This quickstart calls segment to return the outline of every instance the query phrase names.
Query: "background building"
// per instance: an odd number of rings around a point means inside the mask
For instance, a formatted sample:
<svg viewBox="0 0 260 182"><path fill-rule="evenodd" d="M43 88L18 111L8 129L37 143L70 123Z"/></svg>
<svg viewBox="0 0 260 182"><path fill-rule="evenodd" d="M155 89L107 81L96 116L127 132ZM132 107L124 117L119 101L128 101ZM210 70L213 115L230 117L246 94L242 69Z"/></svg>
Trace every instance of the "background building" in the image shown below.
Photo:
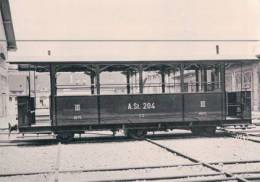
<svg viewBox="0 0 260 182"><path fill-rule="evenodd" d="M35 62L48 61L110 61L135 60L142 61L165 60L216 60L239 59L256 59L256 49L259 38L259 10L260 4L258 0L214 0L210 2L204 0L188 1L178 0L174 1L168 0L163 1L151 0L134 1L128 0L124 2L117 0L94 2L90 0L79 0L75 2L64 0L62 4L58 1L48 0L18 0L20 1L10 1L18 39L19 51L9 54L10 61L18 62L29 61ZM255 112L260 111L259 100L259 75L260 69L258 63L249 63L242 75L237 74L239 67L233 66L227 72L227 77L230 81L226 86L231 91L238 91L236 89L251 90L253 99L252 108ZM77 87L74 93L90 93L90 77L81 72L71 74L60 74L58 80L60 84ZM10 90L12 96L28 94L28 73L18 74L12 71L9 76ZM159 73L147 73L144 77L145 86L144 93L160 92L160 85L161 78ZM49 80L45 79L43 75L37 74L36 87L34 94L42 94L42 98L48 99ZM120 84L125 82L125 76L120 73L116 75L105 73L101 75L101 81ZM194 81L194 72L187 72L185 79L186 91L195 92ZM117 88L103 88L101 94L118 94L126 92L126 87L118 85ZM178 84L178 74L174 75L165 75L169 82ZM69 88L58 89L60 94L73 94ZM167 87L166 90L179 92L179 87ZM138 75L132 75L131 83L135 84L138 79ZM132 87L132 92L138 91L137 87ZM30 88L34 88L33 79ZM175 40L189 40L187 41L173 41ZM55 7L59 7L59 13Z"/></svg>
<svg viewBox="0 0 260 182"><path fill-rule="evenodd" d="M0 128L2 125L3 120L5 120L8 114L7 107L7 102L9 97L8 94L8 76L7 71L8 67L6 62L8 58L7 52L12 50L16 50L16 43L14 33L11 16L9 4L9 0L1 0L0 3L0 12L1 10L0 17Z"/></svg>

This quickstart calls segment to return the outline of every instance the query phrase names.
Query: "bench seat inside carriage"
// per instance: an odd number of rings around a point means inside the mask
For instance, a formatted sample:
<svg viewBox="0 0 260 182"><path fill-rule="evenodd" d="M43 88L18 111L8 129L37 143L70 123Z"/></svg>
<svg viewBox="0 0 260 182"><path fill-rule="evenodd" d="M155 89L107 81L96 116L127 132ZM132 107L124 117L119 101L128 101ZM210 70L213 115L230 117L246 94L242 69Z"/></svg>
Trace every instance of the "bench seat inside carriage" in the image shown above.
<svg viewBox="0 0 260 182"><path fill-rule="evenodd" d="M87 130L110 130L115 131L123 128L127 135L138 135L143 136L148 131L152 131L172 129L178 128L191 130L195 135L206 131L213 134L217 126L240 125L238 126L247 125L252 122L251 115L251 91L242 87L242 75L240 88L232 89L226 77L232 69L238 70L243 74L243 61L239 62L204 62L193 63L195 62L173 62L150 64L137 63L125 64L53 64L48 63L35 65L19 64L19 71L28 71L28 84L31 86L27 96L18 96L18 127L20 132L34 132L49 131L59 134L68 134L81 133ZM39 107L43 101L38 98L43 96L37 89L37 81L35 76L45 75L49 79L48 94L45 93L45 103L48 103L44 113L39 111L44 109ZM80 83L75 83L75 80L70 80L69 84L65 81L73 74L80 78Z"/></svg>

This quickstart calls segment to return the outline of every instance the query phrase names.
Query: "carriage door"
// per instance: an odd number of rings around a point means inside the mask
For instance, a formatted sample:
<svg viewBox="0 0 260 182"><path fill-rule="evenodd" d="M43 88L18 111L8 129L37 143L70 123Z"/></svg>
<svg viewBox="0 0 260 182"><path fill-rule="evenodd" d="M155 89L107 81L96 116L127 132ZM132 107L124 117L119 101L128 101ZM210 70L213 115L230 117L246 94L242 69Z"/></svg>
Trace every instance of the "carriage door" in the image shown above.
<svg viewBox="0 0 260 182"><path fill-rule="evenodd" d="M241 92L233 92L227 93L227 119L251 119L251 92L249 91L243 91Z"/></svg>
<svg viewBox="0 0 260 182"><path fill-rule="evenodd" d="M35 99L33 97L25 96L19 96L18 98L17 96L18 108L18 126L21 127L28 127L35 123Z"/></svg>

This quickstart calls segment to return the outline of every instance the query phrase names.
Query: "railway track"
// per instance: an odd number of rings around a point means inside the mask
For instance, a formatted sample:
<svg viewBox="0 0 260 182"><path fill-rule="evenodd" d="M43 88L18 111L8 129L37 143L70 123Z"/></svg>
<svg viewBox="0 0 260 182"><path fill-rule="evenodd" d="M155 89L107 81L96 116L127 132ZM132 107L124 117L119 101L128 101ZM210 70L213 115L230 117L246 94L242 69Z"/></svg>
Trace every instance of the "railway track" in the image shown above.
<svg viewBox="0 0 260 182"><path fill-rule="evenodd" d="M212 171L204 173L196 174L161 176L148 176L142 177L126 178L103 180L103 182L108 181L161 181L165 180L178 181L194 182L201 181L240 181L238 182L256 181L260 180L260 171L242 171L231 173L221 169L216 166L223 165L254 164L260 164L260 160L236 161L223 161L207 163L208 162L201 161L178 151L170 148L157 142L157 140L166 139L178 139L193 138L197 138L188 133L183 134L167 135L152 135L144 140L151 144L161 148L161 149L183 158L187 159L193 163L186 163L174 165L143 166L125 168L97 169L64 170L60 170L59 165L61 149L58 146L56 166L55 166L54 170L37 172L17 173L4 174L0 174L0 178L7 177L21 176L44 175L55 175L55 182L59 182L59 175L74 174L79 174L83 173L87 174L96 173L119 172L133 171L167 169L181 168L200 167L206 168ZM41 139L38 137L33 138L27 137L29 138L24 137L24 138L17 140L13 140L10 142L10 146L26 146L51 145L49 144L62 145L54 138L47 138ZM115 137L109 136L99 136L101 137L87 138L77 138L70 144L77 143L90 143L107 142L134 141L131 139L127 139L126 137L120 136ZM217 134L217 137L226 137L227 131ZM228 137L232 136L236 138L234 133L231 135L228 132ZM6 141L0 141L1 142L8 142Z"/></svg>
<svg viewBox="0 0 260 182"><path fill-rule="evenodd" d="M218 172L214 175L220 175L218 176L224 175L225 177L217 180L223 181L229 180L236 180L240 182L245 182L249 181L247 179L240 176L238 176L235 174L230 173L226 171L224 171L220 169L209 163L204 162L187 155L179 152L168 147L150 139L147 139L145 140L152 144L153 144L175 155L177 155L189 160L194 163L197 164L199 164L203 166L212 170L213 171ZM188 178L190 178L190 176L185 176ZM209 173L207 176L211 176ZM204 176L206 175L202 175L202 177Z"/></svg>
<svg viewBox="0 0 260 182"><path fill-rule="evenodd" d="M55 175L55 182L59 181L57 176L60 174L69 174L84 173L109 172L122 172L132 170L138 171L139 170L158 169L162 169L182 167L192 167L196 166L197 167L201 166L208 167L216 172L199 174L181 175L177 175L157 177L129 178L125 178L110 180L100 180L103 181L133 181L144 180L148 181L165 180L170 180L195 181L229 181L233 180L240 181L247 181L254 178L254 180L258 179L259 180L260 178L252 177L242 178L236 175L254 174L258 173L259 175L260 171L256 171L240 172L232 174L222 171L212 166L223 162L206 163L199 162L196 160L191 164L166 165L156 166L147 166L123 168L99 169L65 170L59 170L59 161L57 158L57 163L54 170L50 171L32 172L23 173L19 173L1 174L0 177L25 176L34 175L47 174L51 174ZM222 164L231 164L252 163L260 163L260 161L233 161L224 163ZM196 178L205 178L198 180ZM58 150L57 156L60 155ZM175 152L172 151L172 153L176 154ZM215 179L209 179L213 177ZM186 156L184 157L191 158ZM176 153L180 154L179 152Z"/></svg>
<svg viewBox="0 0 260 182"><path fill-rule="evenodd" d="M16 138L6 139L0 139L0 147L23 146L32 146L51 145L58 144L59 141L52 135L45 135L43 136L39 135L31 136L33 135L27 136L22 136L18 135ZM136 139L132 139L122 135L118 136L114 136L107 134L100 134L99 136L93 137L83 136L79 137L75 137L73 141L69 142L66 143L70 144L90 143L94 143L116 142L134 141ZM202 136L194 136L190 132L186 133L176 133L166 134L168 133L162 134L154 134L148 135L149 138L154 139L162 139L160 140L169 139L184 139L199 138ZM226 133L217 133L216 135L211 137L227 137Z"/></svg>
<svg viewBox="0 0 260 182"><path fill-rule="evenodd" d="M257 143L260 143L260 131L254 131L258 133L256 134L252 134L252 131L248 130L250 131L235 131L224 129L219 129L222 131L226 134L227 134L227 136L233 137L233 138L245 140Z"/></svg>
<svg viewBox="0 0 260 182"><path fill-rule="evenodd" d="M27 136L19 136L19 135L15 138L7 139L0 139L0 147L4 147L29 146L36 146L53 145L57 145L59 141L57 140L56 139L54 135L42 135L44 136L39 135L31 136L33 135ZM89 137L85 136L73 138L75 139L67 144L93 143L117 142L134 141L134 139L131 139L121 135L122 136L113 136L110 134L102 134L94 133L94 134L98 135L94 137ZM215 138L222 137L230 137L238 139L245 140L257 143L260 143L260 134L252 134L250 130L245 132L237 131L232 131L224 129L219 129L220 132L217 133L213 136L206 136L209 137ZM189 133L186 133L154 134L146 136L152 139L159 139L163 140L172 139L178 140L176 139L186 139L197 138L206 137L204 136L195 136L188 132ZM16 135L18 134L13 134Z"/></svg>

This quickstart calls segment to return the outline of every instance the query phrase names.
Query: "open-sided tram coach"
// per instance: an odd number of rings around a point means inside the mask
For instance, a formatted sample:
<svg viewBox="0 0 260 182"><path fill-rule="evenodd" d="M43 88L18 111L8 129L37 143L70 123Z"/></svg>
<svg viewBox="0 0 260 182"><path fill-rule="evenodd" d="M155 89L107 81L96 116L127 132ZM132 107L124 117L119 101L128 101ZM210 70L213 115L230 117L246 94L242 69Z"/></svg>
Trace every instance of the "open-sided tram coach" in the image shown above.
<svg viewBox="0 0 260 182"><path fill-rule="evenodd" d="M230 2L224 6L220 3L191 2L155 1L148 0L138 1L95 1L85 0L60 11L60 16L54 16L40 22L50 22L33 29L42 32L38 35L43 35L46 26L46 36L39 39L19 40L19 45L25 45L25 51L17 52L17 56L12 59L11 63L18 64L19 71L26 71L28 75L27 84L28 88L27 95L18 97L18 128L20 132L53 132L61 139L71 139L75 133L82 133L88 130L110 130L114 132L120 129L124 130L127 136L139 138L144 137L148 131L164 130L177 128L190 130L195 134L214 134L217 126L223 126L234 125L245 126L251 123L251 87L244 87L244 75L248 72L248 65L258 59L253 54L257 41L252 38L256 35L255 18L257 9L254 2L240 1L234 8L234 3ZM45 85L43 90L38 90L40 83ZM47 82L40 79L43 75L48 78ZM245 9L239 7L250 7L250 11ZM34 25L29 17L29 24ZM250 82L252 77L248 77L247 82ZM30 37L31 29L26 36ZM235 87L229 87L235 83Z"/></svg>
<svg viewBox="0 0 260 182"><path fill-rule="evenodd" d="M226 126L233 125L246 126L252 122L251 113L251 92L241 87L237 90L233 91L228 89L230 80L226 79L226 73L233 69L239 70L241 75L244 69L244 65L253 60L213 60L209 61L204 60L188 61L157 61L149 62L145 61L105 62L43 62L39 63L25 62L19 63L19 71L26 71L30 74L28 83L30 90L27 96L18 96L18 128L21 133L32 132L52 132L56 133L58 138L63 140L72 139L75 133L82 133L88 130L107 130L116 131L120 129L124 130L126 135L131 137L140 138L144 137L148 131L164 130L177 128L190 130L195 134L214 134L217 126ZM49 123L44 125L39 124L37 114L37 91L31 91L37 87L29 85L33 82L35 83L35 73L40 74L44 73L48 75L50 85L48 98L49 106ZM90 84L78 85L73 85L63 84L59 77L63 74L75 74L84 75L80 80L85 79ZM108 75L112 76L111 78L115 78L119 75L123 75L125 79L120 79L120 83L115 83ZM109 92L108 90L122 90L119 92ZM72 92L73 88L76 92Z"/></svg>

